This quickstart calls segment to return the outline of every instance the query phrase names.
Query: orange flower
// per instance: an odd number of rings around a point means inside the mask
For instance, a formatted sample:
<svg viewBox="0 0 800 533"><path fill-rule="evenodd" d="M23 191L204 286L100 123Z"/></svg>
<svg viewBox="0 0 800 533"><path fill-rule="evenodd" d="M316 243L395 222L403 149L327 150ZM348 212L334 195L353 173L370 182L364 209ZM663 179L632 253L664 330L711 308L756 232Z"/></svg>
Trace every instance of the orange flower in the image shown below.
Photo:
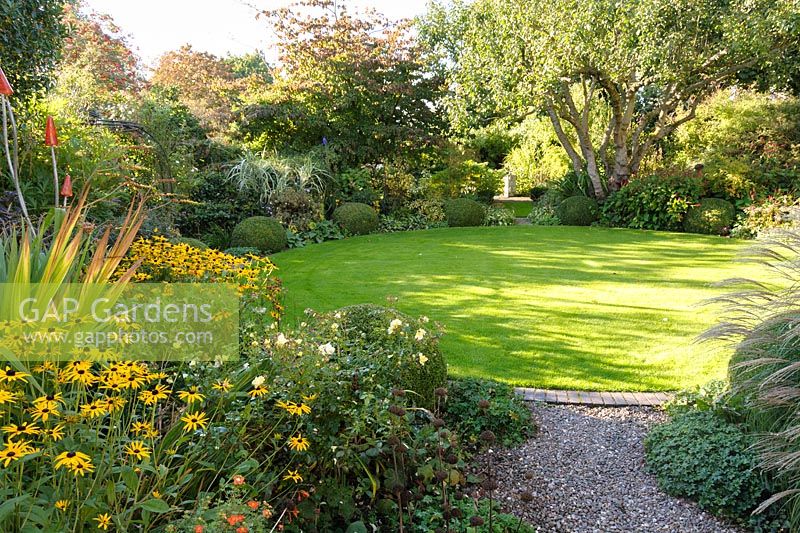
<svg viewBox="0 0 800 533"><path fill-rule="evenodd" d="M298 500L299 502L309 497L309 493L306 491L301 489L301 490L298 491Z"/></svg>
<svg viewBox="0 0 800 533"><path fill-rule="evenodd" d="M248 533L249 529L245 526L240 526L240 527L236 529L236 533Z"/></svg>
<svg viewBox="0 0 800 533"><path fill-rule="evenodd" d="M194 533L203 533L204 529L205 528L201 525L196 525L194 528Z"/></svg>
<svg viewBox="0 0 800 533"><path fill-rule="evenodd" d="M246 482L245 481L244 477L240 475L237 475L233 476L233 485L238 486L242 485Z"/></svg>
<svg viewBox="0 0 800 533"><path fill-rule="evenodd" d="M226 520L230 524L228 525L234 526L238 524L243 521L245 519L244 515L239 514L235 514L235 515L228 516Z"/></svg>
<svg viewBox="0 0 800 533"><path fill-rule="evenodd" d="M249 507L254 511L258 509L259 505L258 501L252 500L248 502L247 503L248 507Z"/></svg>

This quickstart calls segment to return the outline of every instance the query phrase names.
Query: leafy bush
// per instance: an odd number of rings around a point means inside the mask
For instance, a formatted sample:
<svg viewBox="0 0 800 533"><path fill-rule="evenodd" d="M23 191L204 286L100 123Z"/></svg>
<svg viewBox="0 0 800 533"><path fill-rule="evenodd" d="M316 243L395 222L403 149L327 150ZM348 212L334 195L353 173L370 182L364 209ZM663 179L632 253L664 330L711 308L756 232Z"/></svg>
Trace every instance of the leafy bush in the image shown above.
<svg viewBox="0 0 800 533"><path fill-rule="evenodd" d="M513 387L503 383L484 379L468 378L453 380L449 383L445 411L446 418L472 446L477 446L481 433L488 430L494 433L499 443L508 447L518 445L530 436L534 428L530 410L523 400L516 394Z"/></svg>
<svg viewBox="0 0 800 533"><path fill-rule="evenodd" d="M335 222L327 220L322 220L317 223L310 224L308 229L301 232L295 233L290 230L287 232L288 244L290 248L295 248L302 247L308 244L321 243L330 240L338 240L346 237L340 228Z"/></svg>
<svg viewBox="0 0 800 533"><path fill-rule="evenodd" d="M198 239L187 237L177 237L169 239L172 244L185 244L195 248L202 249L207 249L210 247L205 243Z"/></svg>
<svg viewBox="0 0 800 533"><path fill-rule="evenodd" d="M589 226L598 219L598 206L595 200L586 196L573 196L567 198L560 203L557 209L557 214L558 218L562 224L572 226Z"/></svg>
<svg viewBox="0 0 800 533"><path fill-rule="evenodd" d="M410 202L407 207L410 211L423 217L431 224L431 226L444 223L446 219L444 208L444 201L436 198L422 198Z"/></svg>
<svg viewBox="0 0 800 533"><path fill-rule="evenodd" d="M232 247L224 250L224 253L232 256L237 257L257 256L261 253L257 248L249 247Z"/></svg>
<svg viewBox="0 0 800 533"><path fill-rule="evenodd" d="M365 168L360 168L356 169L350 168L343 171L335 175L333 181L331 195L334 203L343 202L347 202L362 203L370 205L374 205L379 199L379 195L375 192L372 182L371 172Z"/></svg>
<svg viewBox="0 0 800 533"><path fill-rule="evenodd" d="M614 227L626 227L636 229L664 230L677 231L682 229L685 215L690 206L698 203L704 192L703 182L699 178L688 176L652 176L633 178L630 183L608 197L602 205L602 223Z"/></svg>
<svg viewBox="0 0 800 533"><path fill-rule="evenodd" d="M551 226L560 225L561 221L558 217L558 207L563 199L557 191L552 189L547 189L534 203L528 218L533 225Z"/></svg>
<svg viewBox="0 0 800 533"><path fill-rule="evenodd" d="M288 247L286 231L278 221L272 218L260 216L256 216L245 219L235 227L231 236L231 243L232 247L251 247L256 248L266 254L280 251Z"/></svg>
<svg viewBox="0 0 800 533"><path fill-rule="evenodd" d="M704 165L704 174L712 194L733 201L752 197L759 198L781 191L798 193L800 185L800 102L797 97L781 97L738 90L734 94L729 91L721 91L698 107L697 117L676 132L674 161L686 169L700 162Z"/></svg>
<svg viewBox="0 0 800 533"><path fill-rule="evenodd" d="M476 201L465 198L460 198L447 201L444 207L446 220L450 227L480 226L484 224L486 216L486 212L484 207Z"/></svg>
<svg viewBox="0 0 800 533"><path fill-rule="evenodd" d="M525 119L518 129L521 140L518 146L512 149L506 158L504 167L506 171L514 175L517 180L517 191L523 191L529 190L535 186L555 182L562 178L568 171L570 167L570 162L554 131L548 118L533 115Z"/></svg>
<svg viewBox="0 0 800 533"><path fill-rule="evenodd" d="M669 494L695 500L701 508L722 516L745 521L765 496L766 488L758 473L758 457L751 449L754 439L709 411L695 411L680 415L665 424L657 426L649 433L645 441L646 458L649 470L655 474L662 489Z"/></svg>
<svg viewBox="0 0 800 533"><path fill-rule="evenodd" d="M735 206L728 201L716 198L705 198L700 200L698 206L693 206L687 211L684 222L684 228L687 232L718 235L729 234L735 220Z"/></svg>
<svg viewBox="0 0 800 533"><path fill-rule="evenodd" d="M742 238L754 238L780 228L787 229L797 225L800 220L800 199L791 195L781 195L776 197L770 196L743 208L743 212L738 218L731 232L732 236Z"/></svg>
<svg viewBox="0 0 800 533"><path fill-rule="evenodd" d="M377 229L379 222L378 213L367 204L350 202L341 205L333 212L333 220L342 227L345 232L354 235L362 235L370 233Z"/></svg>
<svg viewBox="0 0 800 533"><path fill-rule="evenodd" d="M491 169L487 163L478 163L470 159L450 166L444 170L437 172L431 176L431 187L434 193L445 198L456 198L460 196L472 196L488 204L501 189L503 172Z"/></svg>
<svg viewBox="0 0 800 533"><path fill-rule="evenodd" d="M536 185L531 187L529 191L529 197L534 201L538 200L547 193L550 188L545 185Z"/></svg>
<svg viewBox="0 0 800 533"><path fill-rule="evenodd" d="M424 216L419 214L405 212L407 213L395 213L391 215L381 215L379 227L380 232L388 233L406 231L421 230L444 226L445 224L441 222L432 222Z"/></svg>
<svg viewBox="0 0 800 533"><path fill-rule="evenodd" d="M341 335L346 350L358 346L370 359L393 358L404 359L412 362L400 366L394 373L382 377L387 386L400 387L414 392L412 400L430 409L435 405L435 389L446 386L447 369L444 357L438 346L438 333L432 329L427 319L414 319L396 310L369 304L363 304L341 308L332 315L340 324Z"/></svg>
<svg viewBox="0 0 800 533"><path fill-rule="evenodd" d="M512 211L504 207L489 206L486 210L486 216L485 225L490 226L509 226L514 225L516 217Z"/></svg>
<svg viewBox="0 0 800 533"><path fill-rule="evenodd" d="M518 133L509 129L503 122L498 122L482 128L470 131L470 138L465 142L468 149L476 154L479 160L488 164L491 169L497 169L501 168L508 154L518 142Z"/></svg>
<svg viewBox="0 0 800 533"><path fill-rule="evenodd" d="M582 172L569 171L556 183L554 188L558 191L562 198L569 198L575 196L583 196L595 198L594 186L588 173ZM607 186L605 180L602 181L604 191L607 192Z"/></svg>
<svg viewBox="0 0 800 533"><path fill-rule="evenodd" d="M263 152L259 155L248 151L229 171L228 178L242 197L256 198L262 206L268 206L274 194L290 189L310 191L320 196L326 189L331 178L330 171L324 161L313 152L298 156L283 156L276 153Z"/></svg>
<svg viewBox="0 0 800 533"><path fill-rule="evenodd" d="M312 226L319 222L322 218L321 204L310 194L302 190L288 188L277 192L271 197L270 206L273 217L289 230L295 233L307 231Z"/></svg>

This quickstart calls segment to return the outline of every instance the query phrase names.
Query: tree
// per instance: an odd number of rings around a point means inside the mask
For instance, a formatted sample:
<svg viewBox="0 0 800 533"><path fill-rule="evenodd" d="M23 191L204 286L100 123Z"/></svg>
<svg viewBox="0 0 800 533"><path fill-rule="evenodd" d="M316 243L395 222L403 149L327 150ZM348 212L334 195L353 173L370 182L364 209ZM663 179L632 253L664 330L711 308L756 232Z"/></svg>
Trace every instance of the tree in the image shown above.
<svg viewBox="0 0 800 533"><path fill-rule="evenodd" d="M238 96L244 86L242 80L237 78L231 65L223 59L208 53L195 51L189 44L177 50L168 52L161 57L152 77L152 84L177 90L180 101L198 118L203 126L216 133L226 132L235 115L233 110L237 103Z"/></svg>
<svg viewBox="0 0 800 533"><path fill-rule="evenodd" d="M68 69L93 78L101 89L108 91L136 91L144 85L144 80L141 75L139 61L120 29L109 15L80 11L80 5L67 5L63 20L69 32L63 47L62 69Z"/></svg>
<svg viewBox="0 0 800 533"><path fill-rule="evenodd" d="M66 33L62 18L65 0L14 0L12 1L0 1L0 63L17 95L23 98L48 87L52 81L51 74L57 64L62 44Z"/></svg>
<svg viewBox="0 0 800 533"><path fill-rule="evenodd" d="M799 6L792 0L533 0L523 3L512 0L478 0L471 4L457 3L451 8L434 5L422 25L422 36L438 49L442 63L448 69L453 90L448 103L456 124L469 124L473 117L520 116L540 112L546 113L575 170L589 173L597 197L603 197L603 171L617 187L636 172L653 147L694 116L698 104L717 89L735 83L739 72L766 64L798 47Z"/></svg>
<svg viewBox="0 0 800 533"><path fill-rule="evenodd" d="M350 14L343 3L329 0L307 0L265 14L272 23L280 47L280 65L275 74L275 82L268 98L247 110L245 128L249 138L272 148L284 148L288 145L297 150L305 150L326 143L343 167L382 162L394 154L407 154L426 147L435 140L440 127L434 104L438 98L442 79L425 71L420 45L411 37L409 22L392 23L374 11Z"/></svg>

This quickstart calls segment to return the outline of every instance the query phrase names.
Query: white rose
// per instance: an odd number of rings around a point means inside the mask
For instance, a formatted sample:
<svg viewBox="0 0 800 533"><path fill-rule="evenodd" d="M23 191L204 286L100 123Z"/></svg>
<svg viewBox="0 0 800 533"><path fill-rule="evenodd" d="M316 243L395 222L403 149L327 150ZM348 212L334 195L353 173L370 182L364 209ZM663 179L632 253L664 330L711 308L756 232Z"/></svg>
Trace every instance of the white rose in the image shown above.
<svg viewBox="0 0 800 533"><path fill-rule="evenodd" d="M333 355L335 352L335 347L331 344L333 343L328 342L328 343L320 345L318 348L320 353L323 355Z"/></svg>
<svg viewBox="0 0 800 533"><path fill-rule="evenodd" d="M393 319L390 323L389 328L388 328L386 333L391 334L395 333L398 329L402 327L403 323L400 319Z"/></svg>
<svg viewBox="0 0 800 533"><path fill-rule="evenodd" d="M419 353L418 356L419 365L424 366L427 361L429 360L428 357L427 357L421 353Z"/></svg>
<svg viewBox="0 0 800 533"><path fill-rule="evenodd" d="M427 333L424 329L421 328L416 331L415 336L415 340L418 341L422 341Z"/></svg>
<svg viewBox="0 0 800 533"><path fill-rule="evenodd" d="M289 341L285 336L283 333L279 333L276 342L277 346L281 347L287 344Z"/></svg>
<svg viewBox="0 0 800 533"><path fill-rule="evenodd" d="M259 375L253 379L251 383L254 388L258 388L265 383L266 379L263 375Z"/></svg>

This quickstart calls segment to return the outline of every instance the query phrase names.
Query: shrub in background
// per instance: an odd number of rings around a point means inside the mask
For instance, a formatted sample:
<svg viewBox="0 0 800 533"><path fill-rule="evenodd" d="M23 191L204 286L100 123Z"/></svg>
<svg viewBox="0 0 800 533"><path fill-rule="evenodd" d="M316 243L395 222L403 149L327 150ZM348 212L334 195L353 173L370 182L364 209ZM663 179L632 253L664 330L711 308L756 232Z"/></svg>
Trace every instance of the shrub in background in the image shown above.
<svg viewBox="0 0 800 533"><path fill-rule="evenodd" d="M557 209L557 214L558 218L562 224L572 226L588 226L597 221L599 211L597 203L594 199L586 196L573 196L567 198L560 203Z"/></svg>
<svg viewBox="0 0 800 533"><path fill-rule="evenodd" d="M489 206L486 209L486 216L485 225L490 226L510 226L515 224L515 215L511 210L505 207Z"/></svg>
<svg viewBox="0 0 800 533"><path fill-rule="evenodd" d="M468 378L452 380L449 384L445 410L446 418L473 447L478 445L480 433L488 430L494 432L498 442L507 447L519 444L528 438L535 428L532 419L530 410L523 400L516 394L512 386L491 380Z"/></svg>
<svg viewBox="0 0 800 533"><path fill-rule="evenodd" d="M456 198L460 196L471 196L487 203L492 201L493 197L501 191L503 172L489 168L488 163L480 163L470 160L454 164L443 170L435 173L431 177L430 187L435 194L447 198Z"/></svg>
<svg viewBox="0 0 800 533"><path fill-rule="evenodd" d="M302 247L308 244L317 243L321 243L330 240L337 240L346 238L340 227L335 222L327 220L322 220L317 223L312 223L307 230L301 232L295 233L290 230L287 232L288 244L290 248L295 248Z"/></svg>
<svg viewBox="0 0 800 533"><path fill-rule="evenodd" d="M584 196L594 198L595 194L593 184L587 172L581 172L569 171L559 180L555 183L554 187L563 199L575 196ZM607 192L607 185L605 180L602 180L604 190Z"/></svg>
<svg viewBox="0 0 800 533"><path fill-rule="evenodd" d="M336 223L340 225L345 232L354 235L364 235L373 232L378 228L379 220L377 212L370 206L362 203L348 202L336 208L332 218Z"/></svg>
<svg viewBox="0 0 800 533"><path fill-rule="evenodd" d="M692 233L719 235L729 234L735 220L735 208L733 204L725 200L716 198L705 198L700 200L698 205L690 207L685 215L684 226L685 231Z"/></svg>
<svg viewBox="0 0 800 533"><path fill-rule="evenodd" d="M202 249L207 249L210 247L201 240L189 237L177 237L169 239L172 244L185 244L195 248Z"/></svg>
<svg viewBox="0 0 800 533"><path fill-rule="evenodd" d="M273 216L277 220L285 227L294 233L303 232L307 230L322 219L321 204L310 194L302 190L288 188L277 192L271 197L269 206Z"/></svg>
<svg viewBox="0 0 800 533"><path fill-rule="evenodd" d="M563 200L558 192L554 189L547 189L534 203L528 218L533 225L552 226L561 224L558 214L558 206Z"/></svg>
<svg viewBox="0 0 800 533"><path fill-rule="evenodd" d="M685 215L691 205L697 204L704 193L703 181L696 177L680 175L666 176L651 175L632 179L630 183L608 197L602 205L601 223L614 227L626 227L636 229L644 229L678 231L682 229Z"/></svg>
<svg viewBox="0 0 800 533"><path fill-rule="evenodd" d="M446 202L444 206L446 220L450 227L480 226L484 224L486 216L486 211L483 205L473 200L466 198L458 198Z"/></svg>
<svg viewBox="0 0 800 533"><path fill-rule="evenodd" d="M648 468L657 478L661 489L674 496L689 498L697 502L701 508L716 514L745 523L750 522L750 514L768 493L758 469L759 458L751 448L755 441L735 425L728 423L710 411L693 411L679 415L668 422L653 428L646 438L645 447Z"/></svg>
<svg viewBox="0 0 800 533"><path fill-rule="evenodd" d="M412 401L430 409L435 405L435 389L446 386L447 369L445 359L438 346L438 330L426 319L415 319L394 309L368 304L343 307L327 318L338 322L343 351L346 355L349 350L358 350L362 357L378 361L388 358L407 362L399 365L395 372L379 377L388 386L399 387L413 392Z"/></svg>
<svg viewBox="0 0 800 533"><path fill-rule="evenodd" d="M288 247L286 231L278 221L270 217L258 216L245 219L235 227L231 236L231 243L232 247L249 247L256 248L262 253L267 254L281 251Z"/></svg>
<svg viewBox="0 0 800 533"><path fill-rule="evenodd" d="M775 229L787 229L800 224L800 199L790 195L780 195L778 196L770 196L760 201L744 207L731 232L732 236L742 238L753 238L766 234Z"/></svg>
<svg viewBox="0 0 800 533"><path fill-rule="evenodd" d="M555 182L562 178L570 170L570 162L554 131L548 118L536 116L528 116L518 128L521 139L518 145L510 151L505 160L504 169L516 177L517 193L523 193L535 186Z"/></svg>

